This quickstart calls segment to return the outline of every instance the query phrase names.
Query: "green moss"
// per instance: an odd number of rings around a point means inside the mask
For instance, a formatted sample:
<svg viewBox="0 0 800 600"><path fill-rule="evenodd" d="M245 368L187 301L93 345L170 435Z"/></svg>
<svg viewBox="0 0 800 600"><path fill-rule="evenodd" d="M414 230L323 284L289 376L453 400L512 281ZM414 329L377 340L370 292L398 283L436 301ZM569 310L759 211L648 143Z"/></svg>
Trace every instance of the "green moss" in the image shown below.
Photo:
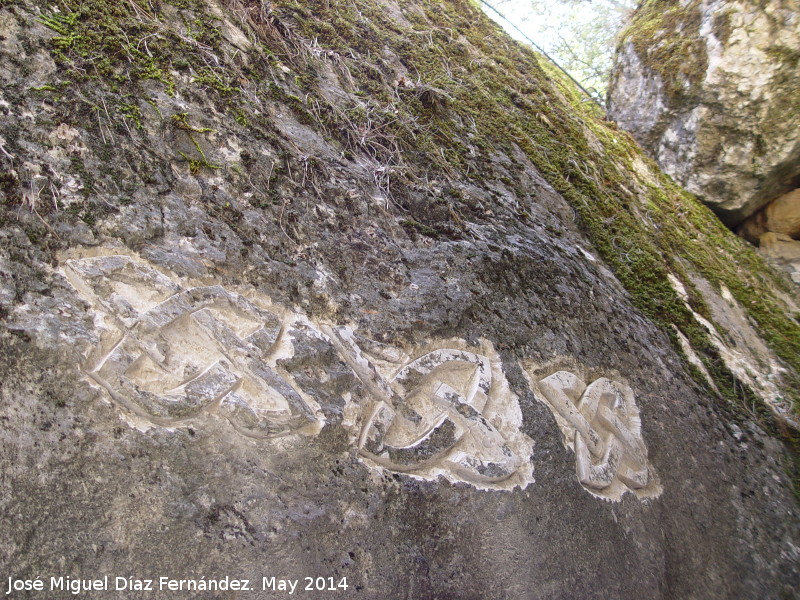
<svg viewBox="0 0 800 600"><path fill-rule="evenodd" d="M786 123L800 120L800 102L797 95L800 91L800 72L798 68L800 61L800 52L782 45L775 45L767 48L765 52L777 66L772 75L770 82L770 88L775 91L771 103L772 107L769 116L762 121L760 128L764 136L768 139L777 135L783 135Z"/></svg>
<svg viewBox="0 0 800 600"><path fill-rule="evenodd" d="M725 397L741 405L750 401L723 366L705 332L670 285L667 274L674 273L692 290L684 263L714 283L727 286L758 324L776 353L796 370L800 369L800 336L797 325L783 314L780 303L767 291L780 281L760 274L769 272L751 250L722 226L708 210L665 178L645 189L644 199L628 188L633 159L647 163L630 137L601 120L596 108L586 104L572 85L549 72L546 77L535 56L502 36L466 2L424 3L425 15L410 11L406 16L429 40L417 45L402 42L414 35L401 31L363 3L358 5L360 18L372 18L392 47L404 48L400 60L419 75L420 83L433 82L449 99L453 114L439 116L430 106L401 94L404 103L393 105L395 115L404 111L427 131L410 151L400 145L398 150L408 155L408 165L421 162L412 153L436 148L440 156L427 163L445 174L450 170L462 173L496 148L510 152L509 141L517 145L576 210L586 233L629 292L635 305L669 333L675 324L703 357ZM700 26L696 5L681 9L677 2L650 3L644 11L650 22L641 30L659 38L683 20L687 35ZM692 51L697 61L677 69L678 78L695 84L705 71L705 50L693 47L691 39L683 47L672 46L653 56L664 69L674 69L678 53ZM463 16L474 25L462 32L471 46L495 60L465 63L448 38L439 40L442 30L460 23ZM693 310L710 317L698 293L691 294ZM603 150L594 150L586 136L590 131L602 142ZM342 46L348 43L338 27L331 45ZM475 159L466 158L464 139L469 139ZM378 52L366 39L360 43L362 51ZM354 72L357 77L375 79L365 70ZM686 93L684 81L672 91ZM381 113L362 109L371 119ZM735 268L734 255L746 268ZM408 220L403 226L416 229L414 221ZM303 26L324 35L307 22ZM363 89L369 89L369 82L360 82Z"/></svg>
<svg viewBox="0 0 800 600"><path fill-rule="evenodd" d="M774 45L766 49L766 54L772 58L780 62L782 66L790 70L796 69L799 61L800 63L800 50L798 50L781 45Z"/></svg>
<svg viewBox="0 0 800 600"><path fill-rule="evenodd" d="M234 116L234 120L242 127L247 127L249 123L247 117L245 113L240 111L236 111Z"/></svg>
<svg viewBox="0 0 800 600"><path fill-rule="evenodd" d="M181 156L185 159L188 164L189 170L192 175L197 175L201 170L205 168L214 170L221 169L222 165L216 165L209 162L199 145L195 145L197 149L201 154L200 158L189 157L185 152L179 152Z"/></svg>
<svg viewBox="0 0 800 600"><path fill-rule="evenodd" d="M188 113L184 112L172 115L171 120L173 127L185 131L193 145L198 156L192 157L183 152L179 152L182 157L187 161L191 174L196 174L204 168L216 170L223 167L209 162L201 146L194 136L193 133L205 133L214 131L212 128L192 126L188 121Z"/></svg>
<svg viewBox="0 0 800 600"><path fill-rule="evenodd" d="M704 39L700 34L702 17L700 0L691 0L685 3L678 0L645 0L633 14L630 24L620 35L620 45L632 43L637 55L644 64L660 75L664 85L668 101L672 104L678 103L685 97L696 93L708 67L708 57ZM729 32L730 22L721 16L717 23L721 36Z"/></svg>
<svg viewBox="0 0 800 600"><path fill-rule="evenodd" d="M267 84L266 97L274 101L285 105L292 109L299 122L309 125L318 124L318 120L311 114L305 101L295 94L288 93L285 89L273 81Z"/></svg>
<svg viewBox="0 0 800 600"><path fill-rule="evenodd" d="M54 54L58 61L67 67L69 76L78 81L96 78L111 79L121 84L132 79L153 79L161 81L169 88L174 84L166 74L166 61L161 53L163 44L157 36L159 32L155 19L149 19L132 9L128 3L118 3L106 1L87 3L76 0L65 0L62 4L62 12L42 15L38 20L58 33L51 41Z"/></svg>
<svg viewBox="0 0 800 600"><path fill-rule="evenodd" d="M166 20L160 11L161 3L116 2L109 0L86 2L82 0L62 0L59 4L59 12L41 14L38 20L58 34L50 40L55 59L67 69L69 76L76 81L99 80L114 83L116 87L133 85L142 80L155 80L164 83L167 94L174 95L175 83L170 73L173 68L194 68L196 83L215 90L224 95L231 95L239 89L232 84L232 77L223 69L208 68L207 51L218 47L221 37L215 18L205 12L206 6L196 0L168 3L186 10L180 13L182 24Z"/></svg>
<svg viewBox="0 0 800 600"><path fill-rule="evenodd" d="M214 69L206 67L201 69L192 79L193 83L196 83L208 88L213 89L223 96L229 96L239 91L238 87L232 86L232 77L226 74L223 69Z"/></svg>
<svg viewBox="0 0 800 600"><path fill-rule="evenodd" d="M150 98L145 98L144 101L151 105L158 115L160 119L163 119L163 114L154 99Z"/></svg>
<svg viewBox="0 0 800 600"><path fill-rule="evenodd" d="M132 121L137 129L143 129L141 109L137 105L124 102L120 104L119 110L123 117Z"/></svg>
<svg viewBox="0 0 800 600"><path fill-rule="evenodd" d="M400 221L400 223L403 227L414 231L426 236L434 238L439 238L439 233L435 229L413 220L405 219Z"/></svg>
<svg viewBox="0 0 800 600"><path fill-rule="evenodd" d="M733 30L732 17L732 10L725 10L714 15L712 23L712 29L715 36L724 46L728 41Z"/></svg>
<svg viewBox="0 0 800 600"><path fill-rule="evenodd" d="M172 115L171 119L173 126L179 129L191 132L200 133L213 132L213 128L201 127L196 127L189 124L188 119L188 114L186 111L181 113L177 113Z"/></svg>

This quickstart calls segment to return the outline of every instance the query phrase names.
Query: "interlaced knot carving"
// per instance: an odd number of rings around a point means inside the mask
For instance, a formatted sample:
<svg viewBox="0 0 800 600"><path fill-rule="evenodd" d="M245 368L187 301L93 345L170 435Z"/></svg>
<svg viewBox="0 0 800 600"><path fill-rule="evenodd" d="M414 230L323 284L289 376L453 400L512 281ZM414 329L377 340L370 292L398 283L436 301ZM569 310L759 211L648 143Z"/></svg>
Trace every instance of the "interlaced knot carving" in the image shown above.
<svg viewBox="0 0 800 600"><path fill-rule="evenodd" d="M81 370L127 412L157 425L174 426L208 414L226 418L241 435L261 439L296 433L318 433L325 417L316 399L326 397L340 384L330 379L330 368L349 381L364 384L340 393L353 420L359 457L372 466L435 480L439 476L485 488L508 489L533 482L532 442L520 429L523 414L504 374L501 360L488 341L470 347L462 340L437 341L406 351L356 335L352 328L315 324L302 315L279 309L250 288L246 296L219 285L188 286L143 262L122 254L67 260L63 273L91 307L100 341L81 364ZM639 414L632 391L627 385L601 377L588 385L572 372L558 371L533 385L553 412L575 454L578 479L588 491L615 501L628 489L641 498L660 494L641 434Z"/></svg>
<svg viewBox="0 0 800 600"><path fill-rule="evenodd" d="M485 355L455 348L440 348L411 358L404 355L381 361L371 361L369 352L362 351L361 346L374 347L376 343L363 340L356 344L354 337L343 328L329 332L341 355L350 357L348 362L365 385L371 398L363 410L358 445L359 454L370 462L392 471L425 475L440 471L450 478L478 485L504 483L512 479L528 461L522 458L491 418L512 397L499 369L493 372L491 359ZM384 369L375 368L376 362L383 362Z"/></svg>
<svg viewBox="0 0 800 600"><path fill-rule="evenodd" d="M597 495L609 497L616 497L627 488L641 496L648 495L655 487L645 445L641 435L640 419L633 392L629 386L606 378L599 378L588 385L575 374L565 371L559 371L539 381L539 387L575 452L577 476L582 485Z"/></svg>
<svg viewBox="0 0 800 600"><path fill-rule="evenodd" d="M258 307L244 297L217 285L184 289L158 271L124 256L106 256L67 261L66 276L102 317L101 342L81 367L86 375L106 390L116 402L131 412L156 424L170 426L206 413L216 413L226 417L239 432L250 437L263 438L286 434L315 421L314 414L301 397L266 361L281 333L281 319L271 312Z"/></svg>

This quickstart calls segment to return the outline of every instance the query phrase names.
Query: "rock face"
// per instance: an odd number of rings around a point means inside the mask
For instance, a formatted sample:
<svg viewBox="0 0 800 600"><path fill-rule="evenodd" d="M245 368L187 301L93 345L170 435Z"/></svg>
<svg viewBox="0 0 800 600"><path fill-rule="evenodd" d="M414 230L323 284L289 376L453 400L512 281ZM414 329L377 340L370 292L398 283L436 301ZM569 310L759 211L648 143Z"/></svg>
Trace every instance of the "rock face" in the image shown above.
<svg viewBox="0 0 800 600"><path fill-rule="evenodd" d="M636 12L618 47L609 90L609 115L633 136L667 173L713 209L731 228L774 199L798 186L800 177L800 134L796 125L800 117L800 105L797 101L800 76L800 4L795 0L773 0L768 2L715 0L645 1Z"/></svg>
<svg viewBox="0 0 800 600"><path fill-rule="evenodd" d="M759 212L744 221L737 229L737 233L749 241L759 246L760 253L773 265L788 272L794 282L800 284L800 189L797 189L776 199Z"/></svg>
<svg viewBox="0 0 800 600"><path fill-rule="evenodd" d="M800 587L800 510L793 492L800 338L797 298L749 247L643 157L631 140L588 108L567 84L546 75L534 54L510 41L469 3L456 0L272 2L189 0L156 3L0 1L0 357L0 571L11 597L66 598L78 583L108 577L108 588L84 593L93 598L130 598L137 582L152 580L152 598L793 598ZM16 592L40 578L44 591Z"/></svg>
<svg viewBox="0 0 800 600"><path fill-rule="evenodd" d="M752 242L756 242L763 233L770 232L782 234L795 239L800 238L800 189L797 189L778 198L756 214L742 223L736 232Z"/></svg>

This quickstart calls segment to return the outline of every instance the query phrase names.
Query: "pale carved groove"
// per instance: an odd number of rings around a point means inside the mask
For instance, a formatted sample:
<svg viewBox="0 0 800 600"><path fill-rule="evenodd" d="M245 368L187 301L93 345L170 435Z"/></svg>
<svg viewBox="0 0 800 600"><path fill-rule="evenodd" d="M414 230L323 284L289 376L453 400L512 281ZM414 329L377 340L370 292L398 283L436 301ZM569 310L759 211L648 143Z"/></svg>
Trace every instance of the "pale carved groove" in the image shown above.
<svg viewBox="0 0 800 600"><path fill-rule="evenodd" d="M581 484L595 495L616 500L626 491L630 490L640 497L659 495L660 489L648 460L646 447L642 438L639 414L630 386L601 377L588 385L576 375L567 371L559 371L537 382L546 403L554 413L565 436L575 452L577 476Z"/></svg>
<svg viewBox="0 0 800 600"><path fill-rule="evenodd" d="M275 368L278 360L291 357L297 336L319 338L332 345L367 393L356 406L358 456L374 467L430 479L442 476L484 488L507 489L532 483L531 440L520 432L522 419L516 397L509 389L499 358L487 341L475 352L460 341L414 349L411 357L401 349L359 337L347 327L317 327L301 316L279 317L266 302L250 300L219 285L189 287L180 285L156 269L123 255L68 260L63 273L92 306L101 341L81 367L88 377L104 389L119 406L155 425L174 426L210 413L225 417L240 434L262 440L321 425L317 417L296 386L292 374ZM578 477L584 487L598 496L616 500L627 489L644 498L659 493L641 435L638 410L630 387L601 377L588 386L575 374L561 370L539 381L537 386L575 451Z"/></svg>
<svg viewBox="0 0 800 600"><path fill-rule="evenodd" d="M169 426L181 423L205 413L216 413L226 417L239 432L250 437L265 438L288 434L315 421L315 416L304 400L265 360L281 336L282 320L273 313L260 308L242 296L217 285L184 289L161 273L126 256L104 256L68 261L65 270L68 279L102 317L101 342L82 367L87 376L104 388L115 401L129 411L155 424Z"/></svg>

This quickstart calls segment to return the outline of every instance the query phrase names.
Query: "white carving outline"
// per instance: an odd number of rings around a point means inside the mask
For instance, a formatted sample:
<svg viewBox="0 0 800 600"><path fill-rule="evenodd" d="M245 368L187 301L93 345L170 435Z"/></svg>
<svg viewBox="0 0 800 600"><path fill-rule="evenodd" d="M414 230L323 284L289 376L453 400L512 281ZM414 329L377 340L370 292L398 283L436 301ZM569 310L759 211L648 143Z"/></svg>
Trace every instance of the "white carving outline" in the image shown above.
<svg viewBox="0 0 800 600"><path fill-rule="evenodd" d="M329 328L325 331L343 358L363 383L370 397L365 407L356 442L359 456L371 464L387 470L431 479L441 474L454 481L462 481L478 487L509 489L518 485L524 487L533 481L529 457L532 445L516 440L517 451L511 449L505 436L492 420L500 422L506 436L513 430L515 437L527 439L519 430L521 414L515 418L518 422L511 424L497 418L501 407L491 406L501 396L519 410L516 398L509 389L499 365L486 355L468 350L445 346L424 350L413 360L403 352L382 352L382 356L361 350L365 343L372 349L377 343L368 339L356 344L354 332L346 327ZM445 445L437 448L433 442L437 437L445 440ZM404 454L409 455L407 462L400 462L397 457Z"/></svg>
<svg viewBox="0 0 800 600"><path fill-rule="evenodd" d="M576 459L576 474L581 485L592 494L607 500L619 500L627 490L641 498L656 497L662 492L649 459L641 430L640 415L633 390L627 384L604 377L597 378L588 385L577 375L569 371L561 370L539 380L535 387L536 395L553 413L564 435L565 444L573 449Z"/></svg>
<svg viewBox="0 0 800 600"><path fill-rule="evenodd" d="M221 414L242 435L257 439L281 437L317 424L317 418L308 403L268 362L274 363L273 352L283 345L287 322L271 312L258 307L243 296L217 285L183 288L159 271L123 254L68 260L63 274L93 307L102 322L100 343L81 365L81 370L119 405L131 413L153 424L168 427L184 424L204 414ZM272 399L271 407L256 406L266 398Z"/></svg>

